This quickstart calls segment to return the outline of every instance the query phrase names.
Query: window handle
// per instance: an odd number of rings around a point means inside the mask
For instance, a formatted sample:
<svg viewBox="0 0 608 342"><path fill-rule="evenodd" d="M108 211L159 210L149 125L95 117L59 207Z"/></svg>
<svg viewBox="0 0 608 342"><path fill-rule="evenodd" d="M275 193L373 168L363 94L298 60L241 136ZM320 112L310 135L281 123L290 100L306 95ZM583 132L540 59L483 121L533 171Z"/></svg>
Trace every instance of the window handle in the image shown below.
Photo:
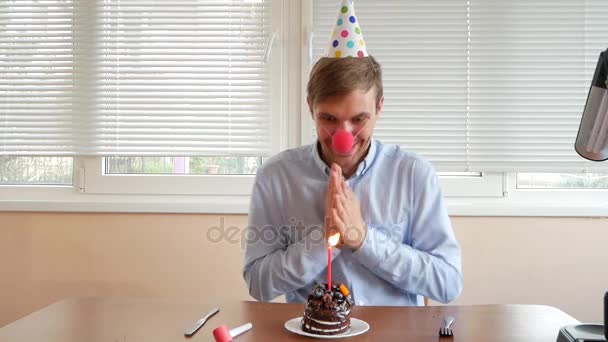
<svg viewBox="0 0 608 342"><path fill-rule="evenodd" d="M264 52L263 57L263 62L265 63L269 63L271 54L271 51L278 34L277 32L272 32L269 36Z"/></svg>
<svg viewBox="0 0 608 342"><path fill-rule="evenodd" d="M308 47L307 45L308 51L308 65L311 66L313 61L313 39L314 33L311 31L310 30L307 34L307 41Z"/></svg>
<svg viewBox="0 0 608 342"><path fill-rule="evenodd" d="M86 173L85 175L85 168L81 167L82 168L78 168L77 183L77 191L81 193L85 193L86 192L85 187L86 183L85 182Z"/></svg>

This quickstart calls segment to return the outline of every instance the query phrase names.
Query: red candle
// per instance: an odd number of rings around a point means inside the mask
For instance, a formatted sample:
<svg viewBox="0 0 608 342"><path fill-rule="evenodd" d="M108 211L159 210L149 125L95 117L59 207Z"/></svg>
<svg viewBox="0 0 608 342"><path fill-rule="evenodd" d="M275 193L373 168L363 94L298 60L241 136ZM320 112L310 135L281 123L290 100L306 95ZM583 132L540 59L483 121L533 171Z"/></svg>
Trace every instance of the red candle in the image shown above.
<svg viewBox="0 0 608 342"><path fill-rule="evenodd" d="M332 245L328 246L328 258L327 277L327 282L328 290L331 291L331 274L332 272L331 267L332 249Z"/></svg>
<svg viewBox="0 0 608 342"><path fill-rule="evenodd" d="M331 265L332 259L331 261L332 253L332 246L335 246L338 242L340 237L340 233L336 233L328 238L328 256L327 277L327 282L328 290L331 291Z"/></svg>

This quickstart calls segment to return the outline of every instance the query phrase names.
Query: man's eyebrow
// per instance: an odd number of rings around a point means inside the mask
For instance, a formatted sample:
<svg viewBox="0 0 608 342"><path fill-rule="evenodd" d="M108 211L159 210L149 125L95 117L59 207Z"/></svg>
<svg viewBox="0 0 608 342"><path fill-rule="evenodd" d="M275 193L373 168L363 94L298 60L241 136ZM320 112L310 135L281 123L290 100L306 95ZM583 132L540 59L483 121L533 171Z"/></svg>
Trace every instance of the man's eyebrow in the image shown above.
<svg viewBox="0 0 608 342"><path fill-rule="evenodd" d="M362 117L370 117L371 115L371 113L367 112L362 112L358 114L353 118Z"/></svg>
<svg viewBox="0 0 608 342"><path fill-rule="evenodd" d="M370 117L371 115L371 113L367 112L361 112L351 118L355 119L354 118L366 117ZM319 112L318 115L332 118L337 118L336 116L330 113L324 112Z"/></svg>

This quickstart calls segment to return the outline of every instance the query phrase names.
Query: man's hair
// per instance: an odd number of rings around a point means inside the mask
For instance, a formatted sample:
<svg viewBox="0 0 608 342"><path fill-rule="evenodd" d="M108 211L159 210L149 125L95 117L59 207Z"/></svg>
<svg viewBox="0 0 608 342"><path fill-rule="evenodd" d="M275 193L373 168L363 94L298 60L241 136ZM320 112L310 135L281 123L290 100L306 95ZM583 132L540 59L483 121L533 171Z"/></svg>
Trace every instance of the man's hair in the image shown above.
<svg viewBox="0 0 608 342"><path fill-rule="evenodd" d="M310 100L311 106L323 101L328 98L337 95L342 95L347 94L355 90L361 90L366 92L375 87L376 93L376 105L379 103L383 95L382 73L380 65L373 56L361 58L321 58L314 66L310 75L307 87L307 94Z"/></svg>

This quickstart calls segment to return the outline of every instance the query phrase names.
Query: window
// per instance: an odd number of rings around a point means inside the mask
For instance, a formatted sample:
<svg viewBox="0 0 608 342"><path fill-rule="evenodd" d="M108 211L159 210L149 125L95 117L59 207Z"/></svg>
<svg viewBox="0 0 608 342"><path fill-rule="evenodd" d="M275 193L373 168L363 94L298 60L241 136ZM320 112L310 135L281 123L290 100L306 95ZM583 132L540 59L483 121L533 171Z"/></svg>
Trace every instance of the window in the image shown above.
<svg viewBox="0 0 608 342"><path fill-rule="evenodd" d="M253 175L265 158L283 149L311 142L312 125L303 95L310 66L322 54L337 11L337 2L321 0L187 0L172 2L141 0L4 0L0 7L0 184L0 207L18 209L16 201L36 203L32 210L82 210L246 213ZM598 55L606 46L608 9L603 0L536 2L517 0L505 2L472 0L385 2L358 0L356 5L368 49L384 65L385 110L376 130L377 138L420 153L432 161L439 173L452 215L601 215L605 210L607 164L584 161L572 149ZM569 212L563 199L579 201ZM21 183L64 186L18 187ZM588 199L595 209L581 209Z"/></svg>
<svg viewBox="0 0 608 342"><path fill-rule="evenodd" d="M170 194L247 195L250 191L254 174L263 158L277 152L280 148L281 86L282 54L272 46L282 23L280 1L205 1L199 0L159 5L130 0L105 1L97 8L102 24L99 33L99 65L97 98L99 107L96 124L101 128L101 137L108 141L101 148L102 154L113 156L96 161L85 161L86 172L84 189L88 193L121 193ZM179 174L179 180L168 180Z"/></svg>
<svg viewBox="0 0 608 342"><path fill-rule="evenodd" d="M53 155L71 153L70 130L66 127L72 122L76 122L72 116L73 112L74 46L75 42L73 33L74 9L72 1L51 0L43 2L5 0L0 6L0 28L2 35L0 42L0 155Z"/></svg>
<svg viewBox="0 0 608 342"><path fill-rule="evenodd" d="M267 156L279 148L273 144L272 123L272 95L279 95L279 87L272 88L272 65L281 65L280 57L273 60L265 56L273 31L271 1L229 1L191 0L183 2L146 2L139 0L106 0L98 2L97 15L100 25L97 31L97 66L95 98L95 123L98 133L97 154L116 156Z"/></svg>
<svg viewBox="0 0 608 342"><path fill-rule="evenodd" d="M69 141L71 133L65 126L75 121L72 116L72 102L74 70L74 38L73 34L74 10L72 1L14 1L6 0L0 6L0 184L16 185L20 184L37 185L71 185L73 181L73 158L63 156L71 147Z"/></svg>
<svg viewBox="0 0 608 342"><path fill-rule="evenodd" d="M13 185L63 185L68 186L73 184L73 159L70 157L0 157L0 184Z"/></svg>
<svg viewBox="0 0 608 342"><path fill-rule="evenodd" d="M608 189L608 173L517 173L517 187L521 189Z"/></svg>
<svg viewBox="0 0 608 342"><path fill-rule="evenodd" d="M200 175L204 174L211 175L254 175L261 164L263 158L253 157L226 157L221 156L217 157L114 157L106 158L105 169L105 174L147 174Z"/></svg>
<svg viewBox="0 0 608 342"><path fill-rule="evenodd" d="M573 146L585 101L599 53L606 48L608 8L602 0L549 2L464 0L430 2L423 0L382 3L370 0L358 0L355 5L368 51L383 65L385 89L385 108L375 131L376 137L388 143L395 143L424 155L442 172L575 172L589 171L608 172L608 164L587 162L577 155ZM312 61L324 53L330 31L334 26L337 10L333 1L312 0Z"/></svg>
<svg viewBox="0 0 608 342"><path fill-rule="evenodd" d="M280 150L284 139L279 131L282 114L283 55L276 45L276 33L283 31L282 0L190 0L170 3L135 0L98 0L92 3L62 0L37 1L7 0L0 9L0 25L4 38L0 40L0 97L0 155L18 159L23 155L42 156L77 155L77 173L68 176L76 178L80 191L106 193L130 193L133 177L120 177L141 175L140 184L150 189L144 193L156 194L193 193L213 182L212 190L199 193L217 193L221 187L241 187L225 193L246 194L249 182L234 181L234 177L217 179L182 177L179 181L195 183L190 190L180 192L178 187L170 187L147 175L227 175L251 178L264 158ZM17 175L16 162L12 160L1 165L14 168L3 183L50 184L29 175L37 171L33 166ZM99 162L108 162L99 168Z"/></svg>
<svg viewBox="0 0 608 342"><path fill-rule="evenodd" d="M594 163L583 160L574 151L573 145L598 56L606 47L603 38L608 32L608 9L602 1L573 2L569 1L548 2L510 1L506 2L468 1L429 2L419 1L380 3L374 1L358 0L355 5L368 50L384 66L385 108L374 133L380 140L416 151L432 161L438 170L446 196L454 198L455 207L464 208L451 211L468 215L481 213L506 214L501 206L523 203L533 211L543 203L550 208L553 198L565 199L563 194L550 191L569 188L571 199L582 203L577 189L605 189L601 185L608 173L608 163ZM323 53L337 13L334 2L312 0L310 20L304 25L311 31L310 58L304 74ZM313 129L310 120L303 116L303 133ZM466 197L481 197L486 199L476 202ZM508 213L529 212L520 208ZM484 210L488 206L497 206L497 210ZM474 205L477 209L467 210L466 205Z"/></svg>
<svg viewBox="0 0 608 342"><path fill-rule="evenodd" d="M279 150L278 138L273 134L280 109L273 97L280 98L281 55L270 48L276 26L273 0L237 1L191 0L173 3L149 2L138 0L97 0L94 5L64 0L35 1L23 0L7 0L1 5L0 20L3 37L0 41L0 97L0 155L150 156L266 156Z"/></svg>

